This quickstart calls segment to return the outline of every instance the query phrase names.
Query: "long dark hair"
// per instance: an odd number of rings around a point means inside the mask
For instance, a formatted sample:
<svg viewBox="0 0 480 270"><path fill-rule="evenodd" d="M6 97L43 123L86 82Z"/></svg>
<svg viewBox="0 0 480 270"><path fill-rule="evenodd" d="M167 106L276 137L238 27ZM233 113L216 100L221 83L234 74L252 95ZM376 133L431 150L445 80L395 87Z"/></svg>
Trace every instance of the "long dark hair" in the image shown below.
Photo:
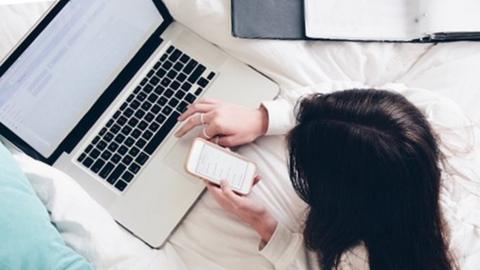
<svg viewBox="0 0 480 270"><path fill-rule="evenodd" d="M337 268L342 254L359 244L364 244L367 250L370 269L408 270L413 269L448 270L456 268L450 255L439 203L441 172L439 165L441 154L431 127L422 113L403 96L382 90L361 90L355 89L324 95L316 94L302 100L298 105L297 126L288 134L290 176L294 187L300 196L309 206L304 232L306 246L317 252L322 269L328 270Z"/></svg>

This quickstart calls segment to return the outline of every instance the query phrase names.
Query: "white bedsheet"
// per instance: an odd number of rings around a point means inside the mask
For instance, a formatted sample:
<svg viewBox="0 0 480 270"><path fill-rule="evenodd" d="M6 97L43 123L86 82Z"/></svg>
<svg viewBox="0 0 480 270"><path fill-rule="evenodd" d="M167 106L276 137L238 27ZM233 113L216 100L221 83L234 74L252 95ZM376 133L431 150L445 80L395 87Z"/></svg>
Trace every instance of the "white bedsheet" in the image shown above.
<svg viewBox="0 0 480 270"><path fill-rule="evenodd" d="M230 34L229 0L165 0L175 18L208 40L218 45L231 54L273 78L284 89L292 89L300 86L329 81L354 81L373 86L382 85L389 82L400 82L410 86L425 88L436 91L457 102L476 123L480 123L480 111L477 107L480 100L480 79L475 71L480 70L480 43L420 44L392 44L248 40L233 39ZM93 262L98 269L252 269L271 269L270 264L256 253L258 239L254 232L231 215L220 209L208 194L201 199L164 248L160 250L152 250L117 226L108 214L99 206L69 177L18 153L16 158L27 173L37 192L52 214L52 218L67 243ZM298 209L305 207L290 187L286 168L282 137L268 137L240 149L241 153L256 162L264 179L255 189L252 195L270 208L280 221L292 230L300 230ZM0 57L4 55L21 37L49 4L35 4L0 6Z"/></svg>

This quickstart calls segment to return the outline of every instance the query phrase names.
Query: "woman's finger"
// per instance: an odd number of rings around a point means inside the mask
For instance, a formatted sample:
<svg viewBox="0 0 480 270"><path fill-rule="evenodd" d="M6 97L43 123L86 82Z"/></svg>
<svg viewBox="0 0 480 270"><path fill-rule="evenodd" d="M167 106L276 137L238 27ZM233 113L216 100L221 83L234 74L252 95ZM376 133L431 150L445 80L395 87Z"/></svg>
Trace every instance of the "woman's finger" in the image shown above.
<svg viewBox="0 0 480 270"><path fill-rule="evenodd" d="M203 98L199 100L198 103L209 104L219 104L220 102L219 100L208 98Z"/></svg>
<svg viewBox="0 0 480 270"><path fill-rule="evenodd" d="M190 117L191 116L196 113L204 113L208 112L216 107L216 105L215 104L207 103L198 103L198 102L189 106L187 110L178 118L179 121L183 121Z"/></svg>
<svg viewBox="0 0 480 270"><path fill-rule="evenodd" d="M223 193L222 189L218 187L207 181L205 181L205 185L206 185L208 191L221 206L224 207L229 205L229 201L225 196Z"/></svg>
<svg viewBox="0 0 480 270"><path fill-rule="evenodd" d="M230 187L227 181L222 181L221 184L221 190L225 198L232 204L238 207L239 206L241 206L244 202L244 197L233 192L233 191Z"/></svg>
<svg viewBox="0 0 480 270"><path fill-rule="evenodd" d="M200 137L204 139L209 140L216 137L217 136L221 136L225 134L221 134L221 129L218 125L208 124L210 125L206 125L203 131L201 132ZM221 140L220 138L219 140Z"/></svg>
<svg viewBox="0 0 480 270"><path fill-rule="evenodd" d="M201 125L205 124L211 121L212 115L211 113L204 113L203 116L203 124L202 121L202 115L201 113L197 113L193 115L186 121L186 122L175 134L176 137L182 137L194 128Z"/></svg>
<svg viewBox="0 0 480 270"><path fill-rule="evenodd" d="M253 182L253 186L254 186L260 182L262 178L260 175L256 175L254 178Z"/></svg>

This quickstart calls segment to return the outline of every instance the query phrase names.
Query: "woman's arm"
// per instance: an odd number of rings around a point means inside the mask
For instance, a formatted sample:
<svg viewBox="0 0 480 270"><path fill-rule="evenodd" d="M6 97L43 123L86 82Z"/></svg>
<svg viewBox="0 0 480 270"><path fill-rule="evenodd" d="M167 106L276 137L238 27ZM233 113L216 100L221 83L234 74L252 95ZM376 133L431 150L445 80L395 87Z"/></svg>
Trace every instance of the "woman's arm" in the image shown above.
<svg viewBox="0 0 480 270"><path fill-rule="evenodd" d="M175 134L177 137L181 137L188 133L197 126L205 125L204 129L200 136L206 139L218 138L218 144L227 147L233 147L252 142L259 137L266 135L279 135L287 133L293 126L294 122L294 118L292 106L286 101L282 99L264 102L257 108L249 108L242 106L224 103L216 100L204 99L190 106L185 113L180 116L178 120L185 123Z"/></svg>

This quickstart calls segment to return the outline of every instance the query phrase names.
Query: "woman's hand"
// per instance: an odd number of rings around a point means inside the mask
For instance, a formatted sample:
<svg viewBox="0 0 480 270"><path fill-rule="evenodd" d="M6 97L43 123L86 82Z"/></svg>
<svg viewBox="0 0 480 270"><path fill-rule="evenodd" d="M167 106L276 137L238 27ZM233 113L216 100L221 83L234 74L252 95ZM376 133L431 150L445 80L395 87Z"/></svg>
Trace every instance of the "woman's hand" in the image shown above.
<svg viewBox="0 0 480 270"><path fill-rule="evenodd" d="M269 213L265 207L247 197L236 194L230 189L227 182L223 181L220 187L208 182L206 184L209 192L220 205L226 210L236 215L254 229L260 236L263 243L268 243L276 228L278 223L273 216ZM261 179L257 176L254 183L256 183Z"/></svg>
<svg viewBox="0 0 480 270"><path fill-rule="evenodd" d="M212 140L225 147L233 147L252 142L259 137L265 135L268 127L268 115L266 110L262 107L254 109L236 105L223 103L216 100L204 99L189 106L186 112L181 115L178 120L186 122L175 134L176 137L182 137L197 126L204 125L205 127L201 135L205 139Z"/></svg>

